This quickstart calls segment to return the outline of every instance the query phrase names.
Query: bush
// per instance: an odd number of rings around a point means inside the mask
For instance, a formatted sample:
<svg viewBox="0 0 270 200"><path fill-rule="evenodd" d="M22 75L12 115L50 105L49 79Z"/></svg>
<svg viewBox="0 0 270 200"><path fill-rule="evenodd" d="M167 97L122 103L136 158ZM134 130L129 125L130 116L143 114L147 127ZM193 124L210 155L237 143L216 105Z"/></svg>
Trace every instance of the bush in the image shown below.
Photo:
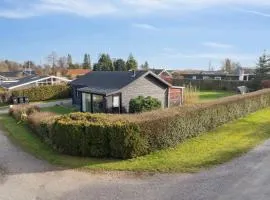
<svg viewBox="0 0 270 200"><path fill-rule="evenodd" d="M161 102L157 99L149 96L149 97L138 96L137 98L133 99L130 100L129 105L129 112L132 113L138 113L148 111L155 110L161 108Z"/></svg>
<svg viewBox="0 0 270 200"><path fill-rule="evenodd" d="M15 90L11 92L11 95L14 96L24 96L28 97L30 101L37 101L52 100L59 99L70 98L71 96L71 89L69 86L65 85L48 85L46 86L41 86L24 89L19 90Z"/></svg>
<svg viewBox="0 0 270 200"><path fill-rule="evenodd" d="M109 121L103 117L106 115L99 115L97 114L93 115L89 113L74 113L72 114L60 117L54 123L52 131L52 142L59 151L72 155L99 157L129 158L133 158L146 153L146 141L140 135L136 125L131 124L124 121L107 122Z"/></svg>
<svg viewBox="0 0 270 200"><path fill-rule="evenodd" d="M51 134L51 128L55 118L57 116L55 113L49 112L36 112L29 115L27 120L30 127L34 132L44 140L47 142L52 143L50 142Z"/></svg>
<svg viewBox="0 0 270 200"><path fill-rule="evenodd" d="M16 120L21 121L26 121L29 115L30 115L36 112L40 112L40 108L37 106L25 104L23 105L18 105L14 106L9 109L9 114L13 116Z"/></svg>
<svg viewBox="0 0 270 200"><path fill-rule="evenodd" d="M48 114L43 114L46 116L44 120L36 122L36 118L42 118L37 113L31 114L28 119L30 123L43 138L47 138L53 146L59 151L70 155L99 157L128 158L134 158L151 152L169 147L173 147L183 141L189 138L195 137L201 134L233 120L243 117L253 112L270 106L270 89L265 89L256 92L228 97L208 103L202 104L196 104L191 106L172 108L131 115L122 115L79 113L74 113L53 118ZM12 114L21 112L11 110ZM30 113L27 110L23 112Z"/></svg>

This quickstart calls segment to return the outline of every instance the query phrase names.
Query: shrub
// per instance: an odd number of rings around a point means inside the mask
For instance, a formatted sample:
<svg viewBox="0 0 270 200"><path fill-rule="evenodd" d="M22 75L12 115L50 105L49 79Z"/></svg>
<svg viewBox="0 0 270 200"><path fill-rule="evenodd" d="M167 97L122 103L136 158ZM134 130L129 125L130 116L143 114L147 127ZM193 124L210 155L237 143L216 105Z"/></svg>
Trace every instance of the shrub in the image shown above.
<svg viewBox="0 0 270 200"><path fill-rule="evenodd" d="M199 94L196 87L195 87L190 84L185 86L184 99L184 103L187 105L193 104L199 102Z"/></svg>
<svg viewBox="0 0 270 200"><path fill-rule="evenodd" d="M122 115L79 113L74 113L53 118L50 118L50 114L44 114L46 117L41 121L35 121L39 116L37 113L31 114L28 119L30 124L37 130L42 137L47 137L51 144L59 151L70 155L100 157L127 158L132 158L146 154L151 152L169 147L173 147L186 139L198 136L198 135L213 129L221 125L231 121L245 116L260 109L265 108L270 106L270 89L266 89L256 92L228 97L204 104L197 104L190 106L172 108L130 115ZM12 110L12 114L19 112ZM44 121L44 127L41 126Z"/></svg>
<svg viewBox="0 0 270 200"><path fill-rule="evenodd" d="M38 106L25 104L23 105L18 105L14 106L9 109L9 114L13 116L16 120L21 121L26 121L29 115L30 115L36 112L40 112L40 108Z"/></svg>
<svg viewBox="0 0 270 200"><path fill-rule="evenodd" d="M47 100L62 99L71 97L71 89L69 86L65 85L49 85L45 86L41 86L24 89L19 90L15 90L11 92L12 94L12 96L26 96L28 97L30 101L42 101Z"/></svg>
<svg viewBox="0 0 270 200"><path fill-rule="evenodd" d="M59 151L72 155L99 157L129 158L136 157L146 153L146 141L140 135L136 125L131 124L124 121L107 122L109 121L104 119L105 115L99 115L97 114L93 115L89 113L74 113L72 114L60 117L54 123L52 131L52 141Z"/></svg>
<svg viewBox="0 0 270 200"><path fill-rule="evenodd" d="M130 100L129 105L129 112L132 113L138 113L148 111L155 110L161 108L161 103L158 99L148 96L149 97L137 96L139 97Z"/></svg>
<svg viewBox="0 0 270 200"><path fill-rule="evenodd" d="M49 112L37 112L30 114L28 117L28 123L31 129L37 134L44 140L46 141L50 141L51 135L50 136L52 124L54 123L54 120L57 115L55 113Z"/></svg>

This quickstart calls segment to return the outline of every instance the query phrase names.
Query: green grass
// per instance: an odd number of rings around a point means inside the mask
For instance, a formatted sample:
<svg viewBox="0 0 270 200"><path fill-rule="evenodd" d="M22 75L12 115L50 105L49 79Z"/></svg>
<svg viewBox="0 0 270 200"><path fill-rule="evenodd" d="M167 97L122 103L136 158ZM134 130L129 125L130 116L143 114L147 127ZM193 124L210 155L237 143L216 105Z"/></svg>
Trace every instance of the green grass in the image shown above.
<svg viewBox="0 0 270 200"><path fill-rule="evenodd" d="M0 121L9 134L12 139L26 150L30 152L39 158L47 160L51 163L74 168L75 167L93 170L109 170L132 171L165 172L195 172L201 169L208 168L214 165L223 163L243 154L270 137L270 108L268 108L257 112L237 121L224 125L212 131L192 139L188 140L174 148L160 151L138 158L124 161L104 159L81 158L62 155L54 152L50 147L43 143L23 124L17 124L14 119L7 115L0 116Z"/></svg>
<svg viewBox="0 0 270 200"><path fill-rule="evenodd" d="M229 91L200 91L199 93L199 97L200 101L209 101L214 100L225 97L235 95L236 93Z"/></svg>
<svg viewBox="0 0 270 200"><path fill-rule="evenodd" d="M70 113L78 111L76 109L71 107L57 106L52 106L54 107L42 108L41 107L41 111L51 112L62 115L64 114L68 114Z"/></svg>

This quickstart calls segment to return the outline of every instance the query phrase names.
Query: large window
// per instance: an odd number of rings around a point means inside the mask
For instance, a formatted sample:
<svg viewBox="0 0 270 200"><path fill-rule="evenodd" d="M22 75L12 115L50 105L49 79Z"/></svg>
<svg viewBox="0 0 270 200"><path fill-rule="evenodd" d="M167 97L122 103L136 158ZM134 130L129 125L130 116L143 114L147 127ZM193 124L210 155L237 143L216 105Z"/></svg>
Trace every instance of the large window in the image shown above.
<svg viewBox="0 0 270 200"><path fill-rule="evenodd" d="M93 105L93 113L97 113L104 112L105 110L104 101L104 97L100 95L97 95L93 94L93 103L92 101Z"/></svg>

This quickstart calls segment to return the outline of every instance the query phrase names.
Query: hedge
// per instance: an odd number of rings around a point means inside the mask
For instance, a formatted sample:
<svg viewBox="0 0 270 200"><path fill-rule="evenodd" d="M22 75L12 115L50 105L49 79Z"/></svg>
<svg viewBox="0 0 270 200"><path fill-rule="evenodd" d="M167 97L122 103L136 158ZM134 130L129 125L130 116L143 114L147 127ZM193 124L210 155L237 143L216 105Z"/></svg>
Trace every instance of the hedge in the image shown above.
<svg viewBox="0 0 270 200"><path fill-rule="evenodd" d="M123 159L138 157L164 148L173 147L186 139L198 136L198 135L213 129L223 124L245 116L256 111L270 106L270 88L259 91L243 95L239 95L228 97L209 103L190 106L159 110L140 114L126 115L121 115L81 113L74 113L57 117L53 121L50 126L46 126L50 143L59 151L70 155L100 157L125 158Z"/></svg>
<svg viewBox="0 0 270 200"><path fill-rule="evenodd" d="M71 90L70 86L64 85L49 85L45 86L41 86L24 89L17 90L11 91L11 95L14 96L26 96L28 97L30 101L37 101L52 100L59 99L70 98L71 96Z"/></svg>

